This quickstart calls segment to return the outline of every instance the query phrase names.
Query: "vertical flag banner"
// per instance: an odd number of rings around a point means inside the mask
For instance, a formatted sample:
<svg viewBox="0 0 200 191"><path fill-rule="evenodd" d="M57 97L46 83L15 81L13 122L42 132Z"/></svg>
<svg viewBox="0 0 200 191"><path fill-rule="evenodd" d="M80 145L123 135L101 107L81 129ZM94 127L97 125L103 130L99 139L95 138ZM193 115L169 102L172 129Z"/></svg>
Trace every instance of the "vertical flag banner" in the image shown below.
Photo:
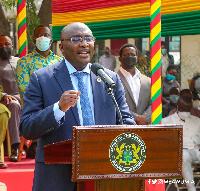
<svg viewBox="0 0 200 191"><path fill-rule="evenodd" d="M161 0L151 0L150 17L150 47L151 67L151 99L152 105L151 109L152 109L151 123L154 124L161 124L162 116L162 99L161 88ZM145 191L164 191L165 189L165 184L163 180L156 181L158 180L150 181L146 180L145 183Z"/></svg>
<svg viewBox="0 0 200 191"><path fill-rule="evenodd" d="M162 98L161 89L161 0L151 0L151 7L150 11L151 15L150 20L150 46L151 66L151 90L152 110L152 124L160 124L162 119L162 102L161 96Z"/></svg>
<svg viewBox="0 0 200 191"><path fill-rule="evenodd" d="M26 24L26 1L24 0L17 0L17 18L18 34L18 54L20 58L26 55L27 53L27 41Z"/></svg>

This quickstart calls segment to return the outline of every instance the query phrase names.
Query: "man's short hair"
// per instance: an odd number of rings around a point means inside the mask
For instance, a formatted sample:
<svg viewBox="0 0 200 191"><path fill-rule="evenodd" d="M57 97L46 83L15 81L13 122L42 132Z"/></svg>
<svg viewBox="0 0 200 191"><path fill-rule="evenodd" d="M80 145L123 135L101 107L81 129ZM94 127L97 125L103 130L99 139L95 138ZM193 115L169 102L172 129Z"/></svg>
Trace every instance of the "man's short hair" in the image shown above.
<svg viewBox="0 0 200 191"><path fill-rule="evenodd" d="M180 92L180 97L190 97L192 100L192 93L190 89L182 89Z"/></svg>
<svg viewBox="0 0 200 191"><path fill-rule="evenodd" d="M172 65L172 64L168 66L166 71L168 71L172 69L176 70L177 72L178 70L178 69L176 65Z"/></svg>
<svg viewBox="0 0 200 191"><path fill-rule="evenodd" d="M170 95L175 95L173 94L178 95L180 94L180 92L179 88L175 87L172 87L169 92Z"/></svg>
<svg viewBox="0 0 200 191"><path fill-rule="evenodd" d="M132 47L136 49L136 55L138 55L138 50L136 46L132 44L124 44L120 49L119 54L121 58L123 51L123 49L128 47Z"/></svg>
<svg viewBox="0 0 200 191"><path fill-rule="evenodd" d="M49 26L44 25L40 25L38 26L34 29L34 33L33 33L35 36L35 32L38 28L42 27L49 28L51 32L52 32L50 28L49 27Z"/></svg>

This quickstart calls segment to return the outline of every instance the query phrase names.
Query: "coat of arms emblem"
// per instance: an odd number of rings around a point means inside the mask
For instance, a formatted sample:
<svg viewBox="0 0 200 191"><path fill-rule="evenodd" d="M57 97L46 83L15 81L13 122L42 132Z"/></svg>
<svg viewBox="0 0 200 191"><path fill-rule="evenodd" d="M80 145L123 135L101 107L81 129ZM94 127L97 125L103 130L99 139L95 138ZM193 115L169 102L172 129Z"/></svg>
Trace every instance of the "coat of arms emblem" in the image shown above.
<svg viewBox="0 0 200 191"><path fill-rule="evenodd" d="M116 137L111 144L109 151L109 154L110 160L112 164L115 168L121 172L128 173L134 172L135 171L141 167L145 160L146 156L146 147L144 141L137 135L133 133L123 133Z"/></svg>

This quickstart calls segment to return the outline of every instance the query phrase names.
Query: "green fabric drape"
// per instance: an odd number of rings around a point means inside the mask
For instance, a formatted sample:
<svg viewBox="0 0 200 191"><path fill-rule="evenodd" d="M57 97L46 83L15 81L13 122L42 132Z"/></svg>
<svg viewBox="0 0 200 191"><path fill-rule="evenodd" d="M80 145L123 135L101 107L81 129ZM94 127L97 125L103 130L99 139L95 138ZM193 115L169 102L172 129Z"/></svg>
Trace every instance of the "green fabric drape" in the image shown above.
<svg viewBox="0 0 200 191"><path fill-rule="evenodd" d="M97 40L116 39L135 38L150 37L150 17L143 17L141 18L137 18L121 20L109 21L99 22L85 23L89 26ZM200 34L200 11L193 11L189 12L161 15L161 36L166 36L191 35ZM64 26L53 26L53 40L55 41L60 40L60 35L61 31Z"/></svg>

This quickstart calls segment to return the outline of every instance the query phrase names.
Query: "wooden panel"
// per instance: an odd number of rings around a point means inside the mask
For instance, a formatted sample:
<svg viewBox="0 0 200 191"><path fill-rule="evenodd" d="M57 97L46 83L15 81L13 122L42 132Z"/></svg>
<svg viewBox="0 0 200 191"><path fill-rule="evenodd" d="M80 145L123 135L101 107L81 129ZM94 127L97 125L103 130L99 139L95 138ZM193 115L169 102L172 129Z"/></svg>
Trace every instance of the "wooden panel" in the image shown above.
<svg viewBox="0 0 200 191"><path fill-rule="evenodd" d="M72 181L89 180L108 179L112 179L119 178L117 179L135 178L139 179L150 178L167 178L171 177L176 178L181 177L182 171L182 126L175 125L171 126L158 125L150 126L104 126L82 127L73 127L73 137L72 141L73 145L72 152L72 170L73 168L72 177ZM144 142L146 146L146 158L144 163L139 169L134 172L130 173L123 173L117 170L111 163L109 157L109 149L112 142L119 134L130 132L136 134L141 137Z"/></svg>
<svg viewBox="0 0 200 191"><path fill-rule="evenodd" d="M70 139L68 140L67 140L51 144L45 146L44 148L44 152L45 164L71 164L72 162L72 140Z"/></svg>

